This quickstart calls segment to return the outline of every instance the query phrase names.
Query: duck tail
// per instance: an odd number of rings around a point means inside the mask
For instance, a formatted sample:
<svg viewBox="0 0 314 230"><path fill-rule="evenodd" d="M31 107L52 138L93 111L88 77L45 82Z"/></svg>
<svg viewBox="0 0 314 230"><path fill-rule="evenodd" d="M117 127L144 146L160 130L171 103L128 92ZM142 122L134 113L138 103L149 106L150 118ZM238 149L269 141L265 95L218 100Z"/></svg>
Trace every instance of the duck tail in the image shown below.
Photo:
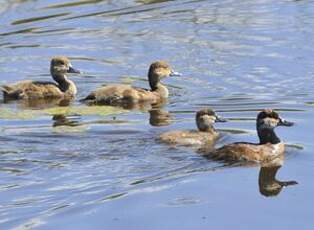
<svg viewBox="0 0 314 230"><path fill-rule="evenodd" d="M2 85L1 84L0 89L3 93L8 94L11 92L12 92L13 89L11 89L13 88L7 85Z"/></svg>
<svg viewBox="0 0 314 230"><path fill-rule="evenodd" d="M2 85L1 84L0 89L3 93L4 100L14 99L18 99L21 98L22 91L21 90L17 90L14 88L8 85Z"/></svg>
<svg viewBox="0 0 314 230"><path fill-rule="evenodd" d="M81 102L91 102L95 101L96 97L95 94L92 93L90 94L86 97L79 100Z"/></svg>

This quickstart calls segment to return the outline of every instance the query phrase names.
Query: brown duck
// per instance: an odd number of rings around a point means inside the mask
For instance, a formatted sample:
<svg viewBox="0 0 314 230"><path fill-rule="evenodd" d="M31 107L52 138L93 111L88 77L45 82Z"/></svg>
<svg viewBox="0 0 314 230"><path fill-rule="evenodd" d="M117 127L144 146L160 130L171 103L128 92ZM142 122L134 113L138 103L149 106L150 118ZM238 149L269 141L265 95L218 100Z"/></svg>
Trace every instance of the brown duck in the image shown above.
<svg viewBox="0 0 314 230"><path fill-rule="evenodd" d="M213 124L216 122L225 122L226 120L222 118L217 116L215 112L211 109L202 109L196 113L196 124L199 130L194 130L172 131L161 134L159 138L162 142L172 145L190 146L201 147L205 148L212 147L214 143L219 137L219 133L214 129Z"/></svg>
<svg viewBox="0 0 314 230"><path fill-rule="evenodd" d="M89 104L108 105L115 105L119 106L125 104L132 104L149 102L150 103L159 103L163 100L167 98L169 94L168 90L164 85L160 83L160 80L166 77L170 76L181 75L178 73L173 71L169 64L164 61L158 61L151 64L148 73L148 77L149 83L151 90L144 89L140 88L136 88L129 85L115 84L106 86L99 88L92 92L85 98L80 101L84 101Z"/></svg>
<svg viewBox="0 0 314 230"><path fill-rule="evenodd" d="M58 84L52 82L34 81L29 80L18 82L14 84L10 85L4 85L0 87L3 93L4 101L26 99L24 100L35 99L41 99L64 98L69 98L74 97L77 92L76 86L72 81L67 78L67 73L80 73L79 71L74 69L71 64L68 58L63 56L58 56L51 59L50 72L52 77Z"/></svg>
<svg viewBox="0 0 314 230"><path fill-rule="evenodd" d="M259 138L260 142L258 144L241 142L229 144L215 150L215 151L205 154L206 156L216 160L233 161L243 161L266 162L270 162L279 157L283 154L285 150L285 146L283 142L278 138L274 130L278 126L292 126L293 122L289 122L279 117L278 113L270 109L267 109L260 112L257 117L256 123L257 131Z"/></svg>

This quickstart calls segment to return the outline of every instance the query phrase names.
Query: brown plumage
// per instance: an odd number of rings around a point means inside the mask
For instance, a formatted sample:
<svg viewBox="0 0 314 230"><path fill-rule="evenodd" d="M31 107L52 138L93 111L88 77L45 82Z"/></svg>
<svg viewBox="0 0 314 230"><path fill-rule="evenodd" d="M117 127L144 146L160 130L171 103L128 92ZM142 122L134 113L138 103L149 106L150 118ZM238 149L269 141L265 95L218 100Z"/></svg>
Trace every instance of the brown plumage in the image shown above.
<svg viewBox="0 0 314 230"><path fill-rule="evenodd" d="M1 89L3 93L4 101L26 99L24 100L33 99L42 99L61 98L74 97L77 91L74 83L67 78L66 73L79 73L79 71L73 69L69 60L67 57L60 56L52 58L51 62L50 71L53 78L58 84L51 82L33 81L29 80L18 82L14 84L10 85L2 85Z"/></svg>
<svg viewBox="0 0 314 230"><path fill-rule="evenodd" d="M261 143L256 144L252 143L235 143L226 145L214 151L203 154L206 156L216 160L233 161L246 161L263 162L265 163L273 161L276 157L281 157L285 150L285 146L275 134L274 129L278 126L292 126L294 123L286 121L279 117L278 113L272 110L264 110L258 114L256 122L257 132Z"/></svg>
<svg viewBox="0 0 314 230"><path fill-rule="evenodd" d="M225 120L217 116L213 110L209 109L202 109L196 113L196 123L199 130L195 130L187 131L189 130L177 131L172 131L164 133L159 137L160 141L172 145L192 146L205 148L207 149L212 147L214 143L219 137L219 133L214 129L213 124L216 122L224 122Z"/></svg>
<svg viewBox="0 0 314 230"><path fill-rule="evenodd" d="M165 86L160 83L160 80L168 76L178 75L178 73L174 72L169 65L169 64L164 61L158 61L151 64L148 73L148 78L151 90L144 89L140 88L136 88L129 85L125 85L117 84L109 85L99 88L92 92L85 98L80 101L84 101L89 104L108 105L119 105L137 103L147 102L152 103L159 103L168 97L168 90Z"/></svg>
<svg viewBox="0 0 314 230"><path fill-rule="evenodd" d="M254 161L258 162L262 161L264 162L268 162L272 161L284 152L285 148L284 143L273 144L269 143L263 145L251 143L234 143L222 147L213 152L209 156L213 159L217 160L234 161Z"/></svg>

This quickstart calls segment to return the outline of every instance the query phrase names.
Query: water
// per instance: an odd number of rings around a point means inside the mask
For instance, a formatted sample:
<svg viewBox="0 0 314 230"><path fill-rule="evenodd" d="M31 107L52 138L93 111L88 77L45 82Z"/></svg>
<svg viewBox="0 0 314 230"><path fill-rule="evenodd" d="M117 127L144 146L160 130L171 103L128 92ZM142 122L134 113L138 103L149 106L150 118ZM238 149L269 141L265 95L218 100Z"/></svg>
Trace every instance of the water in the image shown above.
<svg viewBox="0 0 314 230"><path fill-rule="evenodd" d="M293 229L297 228L310 229L313 224L312 209L314 150L312 135L313 97L314 6L312 1L272 0L243 1L235 0L210 1L206 0L175 0L171 1L143 0L133 1L129 0L103 1L99 0L63 1L2 0L0 10L0 68L1 84L10 83L24 79L49 80L49 59L55 55L67 55L74 66L85 73L73 78L78 88L77 99L84 97L93 89L103 84L126 82L143 87L148 87L146 76L148 65L153 61L160 59L168 60L176 70L182 72L184 76L164 80L171 92L170 100L164 107L149 112L146 108L127 112L110 108L85 108L77 100L67 109L40 109L18 104L0 104L0 137L0 229L70 229L74 228L113 229L225 229L229 228L244 229ZM227 123L217 124L217 128L225 132L217 146L236 141L257 141L254 122L257 111L263 108L276 108L283 117L296 123L294 127L277 129L278 134L288 145L286 157L281 168L262 169L258 166L248 167L229 167L203 158L188 148L170 148L155 140L161 132L177 129L194 129L194 111L206 106L212 107L221 115L231 120ZM292 183L272 194L268 194L259 187L262 175L269 175L277 171L277 180Z"/></svg>

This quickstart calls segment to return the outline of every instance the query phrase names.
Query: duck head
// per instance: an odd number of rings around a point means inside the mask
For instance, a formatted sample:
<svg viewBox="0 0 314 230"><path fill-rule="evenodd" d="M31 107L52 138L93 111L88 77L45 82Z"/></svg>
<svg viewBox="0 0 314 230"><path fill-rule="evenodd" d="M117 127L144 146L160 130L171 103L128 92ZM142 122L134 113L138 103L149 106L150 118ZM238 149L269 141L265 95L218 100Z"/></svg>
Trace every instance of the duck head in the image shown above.
<svg viewBox="0 0 314 230"><path fill-rule="evenodd" d="M50 70L52 76L54 80L58 82L63 81L65 80L67 73L79 73L81 72L73 68L68 58L64 56L56 56L58 57L53 57L51 61Z"/></svg>
<svg viewBox="0 0 314 230"><path fill-rule="evenodd" d="M177 72L173 71L169 64L165 61L157 61L153 63L150 66L148 73L148 78L150 86L152 90L153 91L157 89L158 88L158 84L162 78L164 78L170 76L180 76L181 74Z"/></svg>
<svg viewBox="0 0 314 230"><path fill-rule="evenodd" d="M294 125L293 124L295 123L287 121L280 117L278 113L271 109L265 109L258 114L257 117L256 123L258 135L260 139L260 144L264 144L269 143L276 144L280 142L280 140L276 135L274 131L275 128L279 126L285 126L289 127Z"/></svg>
<svg viewBox="0 0 314 230"><path fill-rule="evenodd" d="M208 131L212 129L213 129L213 124L216 122L226 122L226 120L218 116L212 109L207 108L201 110L196 113L196 122L197 126L200 131Z"/></svg>

